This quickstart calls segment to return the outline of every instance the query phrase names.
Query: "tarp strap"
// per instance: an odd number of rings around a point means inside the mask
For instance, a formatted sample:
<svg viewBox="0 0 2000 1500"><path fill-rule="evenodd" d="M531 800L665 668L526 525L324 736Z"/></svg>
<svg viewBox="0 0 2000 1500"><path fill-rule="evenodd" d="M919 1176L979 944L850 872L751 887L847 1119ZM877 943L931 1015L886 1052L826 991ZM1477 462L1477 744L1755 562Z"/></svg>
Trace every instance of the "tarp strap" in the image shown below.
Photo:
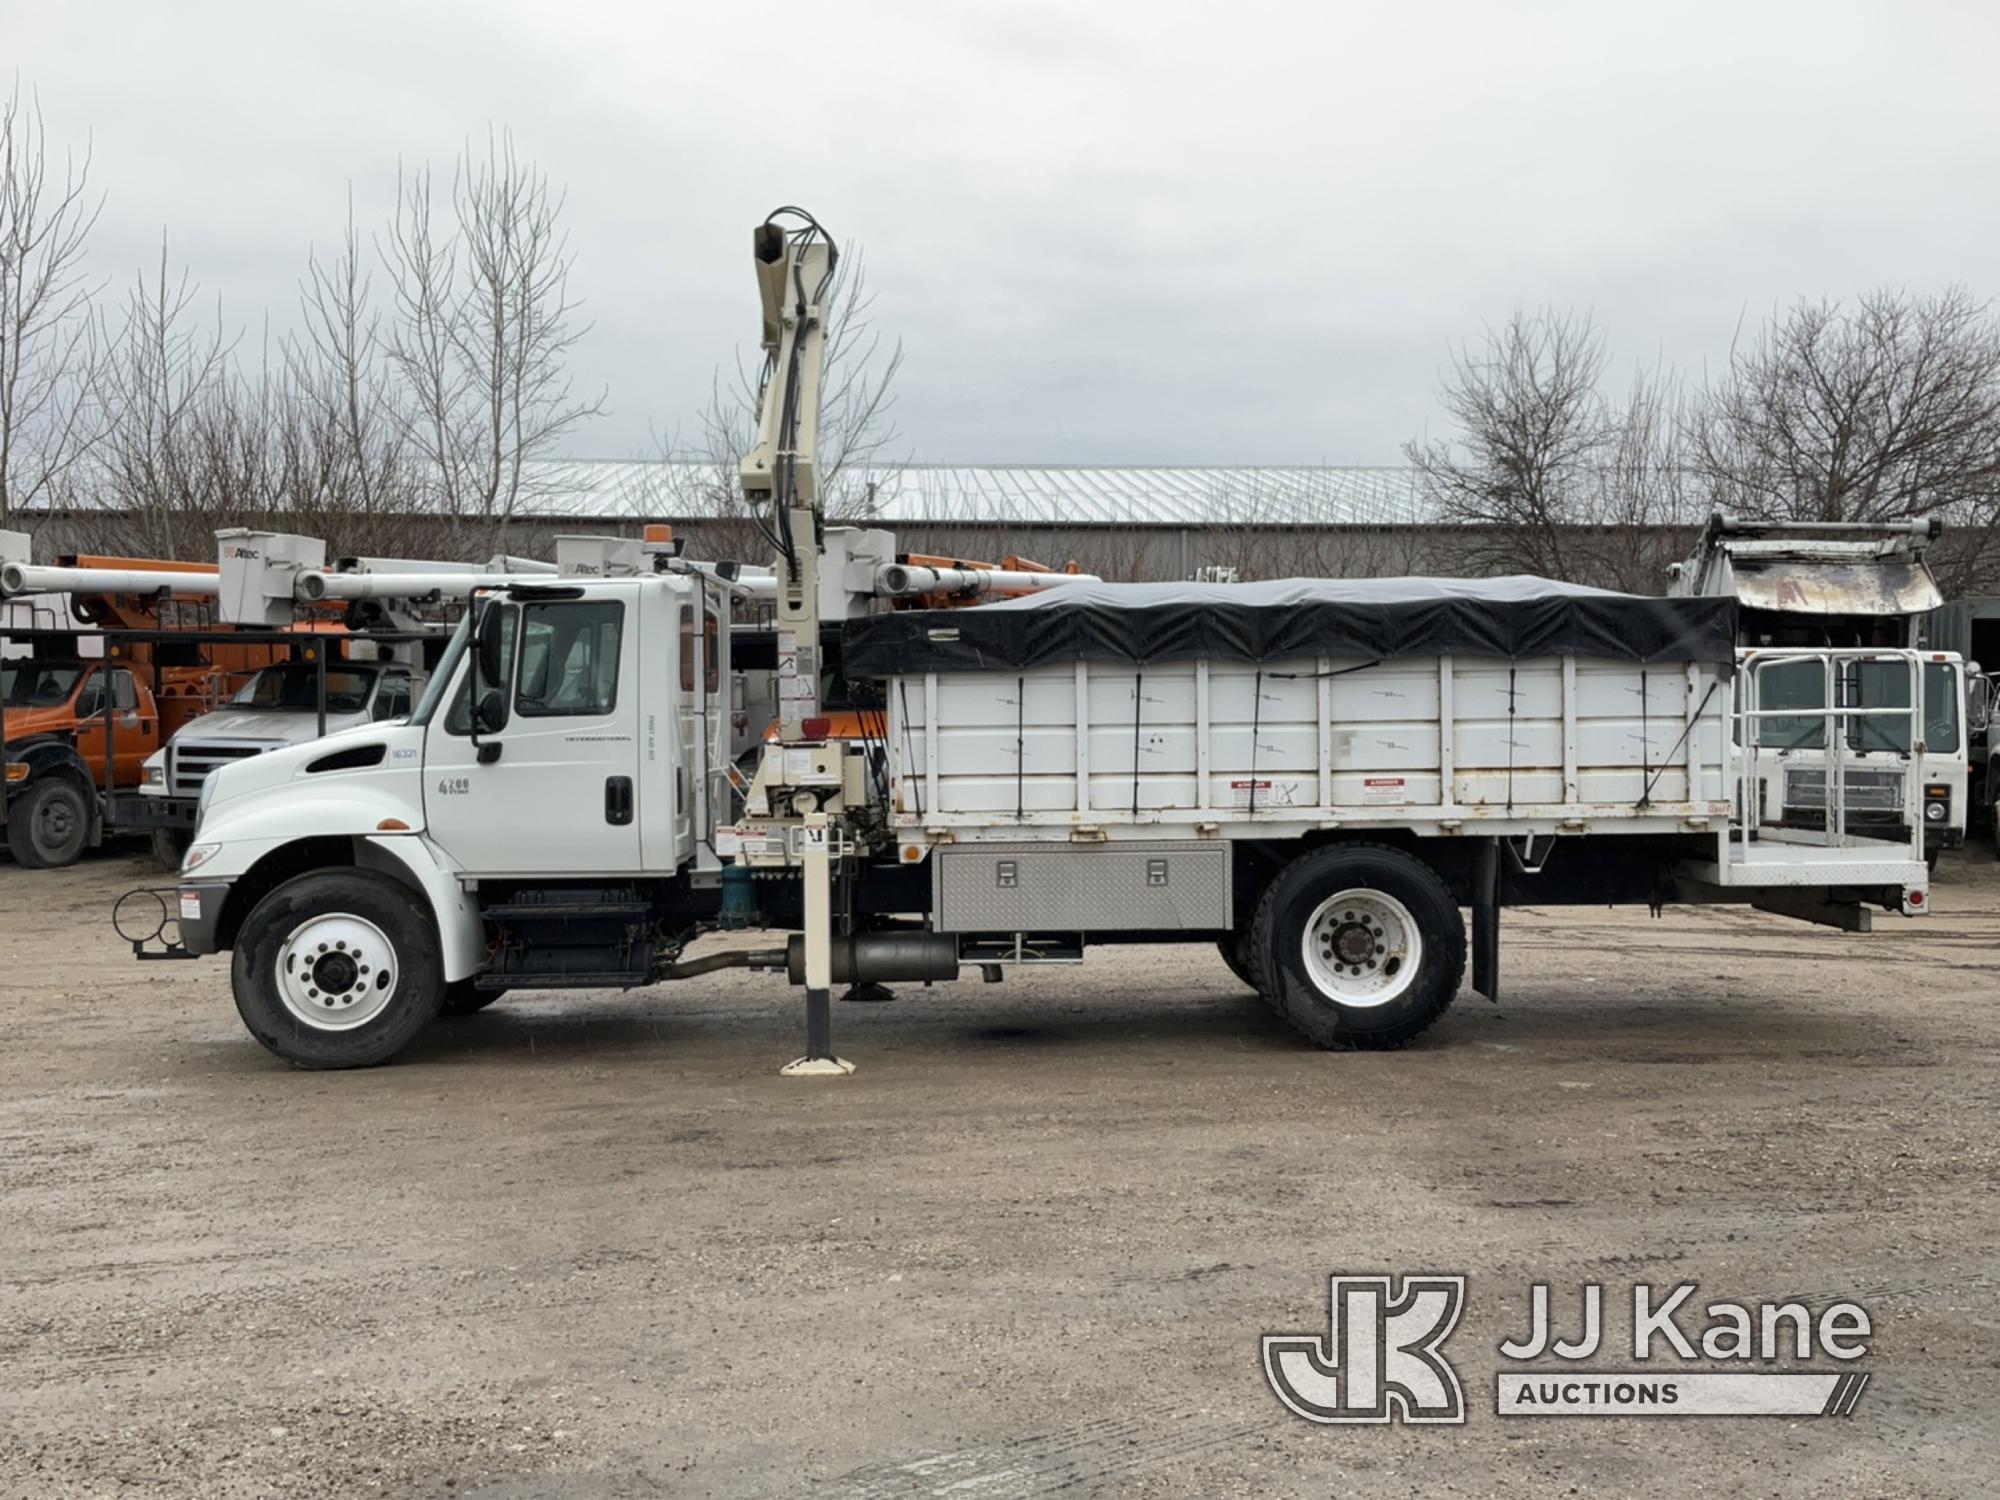
<svg viewBox="0 0 2000 1500"><path fill-rule="evenodd" d="M1016 743L1017 765L1017 822L1024 822L1025 712L1025 676L1017 676L1017 732Z"/></svg>
<svg viewBox="0 0 2000 1500"><path fill-rule="evenodd" d="M1650 793L1660 776L1664 775L1700 720L1721 684L1721 678L1712 680L1697 709L1664 759L1661 767L1647 784L1634 808L1643 809L1650 806ZM1691 804L1695 797L1695 789L1691 783L1687 792L1687 799Z"/></svg>
<svg viewBox="0 0 2000 1500"><path fill-rule="evenodd" d="M1258 739L1261 726L1261 686L1264 674L1261 665L1256 672L1253 687L1253 718L1252 722L1249 763L1249 786L1248 809L1249 815L1254 817L1256 811Z"/></svg>
<svg viewBox="0 0 2000 1500"><path fill-rule="evenodd" d="M922 778L916 774L910 730L910 719L907 689L908 681L906 677L898 680L902 711L901 715L906 761L911 786L916 805L915 810L919 818L923 816L922 793Z"/></svg>
<svg viewBox="0 0 2000 1500"><path fill-rule="evenodd" d="M1649 674L1646 667L1641 665L1642 749L1642 783L1645 789L1635 807L1642 809L1649 805L1650 790L1654 780L1650 764L1650 736L1648 688Z"/></svg>
<svg viewBox="0 0 2000 1500"><path fill-rule="evenodd" d="M1134 724L1132 790L1132 815L1136 822L1139 813L1140 791L1140 771L1141 727L1143 704L1143 669L1135 672L1134 699Z"/></svg>
<svg viewBox="0 0 2000 1500"><path fill-rule="evenodd" d="M1508 694L1508 714L1509 720L1507 733L1508 753L1506 811L1511 816L1514 805L1514 778L1515 740L1517 705L1516 685L1517 665L1510 662Z"/></svg>

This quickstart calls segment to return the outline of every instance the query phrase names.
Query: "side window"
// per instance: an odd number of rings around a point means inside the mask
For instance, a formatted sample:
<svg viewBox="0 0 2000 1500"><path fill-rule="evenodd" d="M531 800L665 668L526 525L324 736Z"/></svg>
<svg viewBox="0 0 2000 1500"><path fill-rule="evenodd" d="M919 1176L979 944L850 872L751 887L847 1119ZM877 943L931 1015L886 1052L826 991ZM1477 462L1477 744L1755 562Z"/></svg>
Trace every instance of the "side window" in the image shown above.
<svg viewBox="0 0 2000 1500"><path fill-rule="evenodd" d="M115 672L113 678L113 700L115 709L120 712L136 711L139 705L136 685L130 673L121 669Z"/></svg>
<svg viewBox="0 0 2000 1500"><path fill-rule="evenodd" d="M594 716L610 713L615 709L623 612L622 601L529 603L522 610L521 649L515 701L516 711L525 717Z"/></svg>
<svg viewBox="0 0 2000 1500"><path fill-rule="evenodd" d="M680 664L680 683L683 693L691 695L694 687L695 613L692 604L683 604L679 612ZM716 618L711 615L706 617L703 643L705 692L712 695L719 689L719 668L716 635Z"/></svg>
<svg viewBox="0 0 2000 1500"><path fill-rule="evenodd" d="M77 696L74 711L78 719L99 715L104 711L104 690L105 674L102 670L93 672Z"/></svg>
<svg viewBox="0 0 2000 1500"><path fill-rule="evenodd" d="M1806 710L1798 715L1777 714L1758 720L1754 735L1761 748L1776 750L1825 749L1825 666L1815 659L1778 660L1759 666L1759 706L1767 712L1784 709Z"/></svg>
<svg viewBox="0 0 2000 1500"><path fill-rule="evenodd" d="M386 675L378 691L372 711L372 718L377 721L384 721L407 715L410 710L411 689L409 679L401 674L393 673Z"/></svg>

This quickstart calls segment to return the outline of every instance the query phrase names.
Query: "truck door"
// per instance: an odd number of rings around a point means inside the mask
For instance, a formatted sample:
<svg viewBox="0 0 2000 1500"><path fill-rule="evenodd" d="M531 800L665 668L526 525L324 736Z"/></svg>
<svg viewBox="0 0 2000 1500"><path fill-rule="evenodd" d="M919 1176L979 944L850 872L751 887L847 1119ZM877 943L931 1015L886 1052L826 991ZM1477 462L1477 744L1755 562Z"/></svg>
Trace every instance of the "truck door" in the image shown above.
<svg viewBox="0 0 2000 1500"><path fill-rule="evenodd" d="M430 834L467 876L629 874L639 866L638 776L639 638L625 600L603 597L498 603L507 680L490 687L504 706L504 724L474 735L469 689L475 652L468 651L446 711L431 719L425 746L425 816Z"/></svg>
<svg viewBox="0 0 2000 1500"><path fill-rule="evenodd" d="M143 695L129 669L94 668L79 690L75 703L77 749L102 786L107 737L116 762L113 774L116 787L138 786L144 761L159 748L158 717L149 695ZM111 698L107 717L105 695L108 680Z"/></svg>

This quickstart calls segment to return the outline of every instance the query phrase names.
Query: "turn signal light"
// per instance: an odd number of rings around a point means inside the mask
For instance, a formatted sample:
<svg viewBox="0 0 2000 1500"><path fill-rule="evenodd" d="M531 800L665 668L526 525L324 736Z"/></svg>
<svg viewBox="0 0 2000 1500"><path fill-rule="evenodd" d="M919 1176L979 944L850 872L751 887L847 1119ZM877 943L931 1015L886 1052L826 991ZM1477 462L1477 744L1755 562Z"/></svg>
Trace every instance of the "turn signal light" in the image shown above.
<svg viewBox="0 0 2000 1500"><path fill-rule="evenodd" d="M405 821L394 817L388 817L379 821L377 825L377 831L390 832L409 831L410 827Z"/></svg>
<svg viewBox="0 0 2000 1500"><path fill-rule="evenodd" d="M5 767L5 779L9 784L24 781L28 778L30 768L26 763L18 762L8 762Z"/></svg>

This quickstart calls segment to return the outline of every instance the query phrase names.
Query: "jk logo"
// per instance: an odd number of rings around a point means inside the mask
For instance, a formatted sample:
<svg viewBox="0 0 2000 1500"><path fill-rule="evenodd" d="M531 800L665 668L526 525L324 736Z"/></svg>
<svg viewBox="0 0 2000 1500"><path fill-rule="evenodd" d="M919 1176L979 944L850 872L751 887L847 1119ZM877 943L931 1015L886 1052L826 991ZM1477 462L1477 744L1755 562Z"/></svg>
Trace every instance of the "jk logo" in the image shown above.
<svg viewBox="0 0 2000 1500"><path fill-rule="evenodd" d="M1462 1276L1403 1276L1397 1292L1390 1276L1331 1276L1330 1281L1330 1333L1323 1339L1314 1335L1265 1335L1261 1343L1266 1377L1280 1400L1297 1415L1315 1423L1465 1423L1464 1399L1456 1372L1439 1351L1462 1315L1467 1280Z"/></svg>

